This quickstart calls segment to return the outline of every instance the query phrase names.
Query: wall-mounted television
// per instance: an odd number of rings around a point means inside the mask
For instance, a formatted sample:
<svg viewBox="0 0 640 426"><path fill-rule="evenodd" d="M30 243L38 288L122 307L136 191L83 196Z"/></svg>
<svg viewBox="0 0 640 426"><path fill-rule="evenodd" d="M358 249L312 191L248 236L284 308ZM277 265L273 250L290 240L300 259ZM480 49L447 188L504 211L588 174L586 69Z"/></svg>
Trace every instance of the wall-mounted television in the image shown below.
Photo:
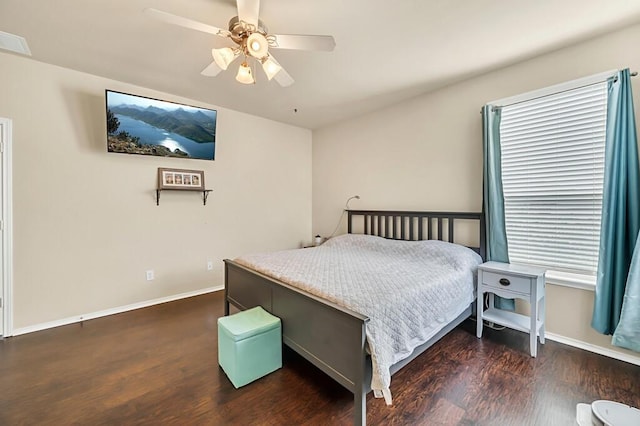
<svg viewBox="0 0 640 426"><path fill-rule="evenodd" d="M215 160L216 126L217 114L216 110L202 108L113 91L106 90L106 120L108 152L210 160Z"/></svg>

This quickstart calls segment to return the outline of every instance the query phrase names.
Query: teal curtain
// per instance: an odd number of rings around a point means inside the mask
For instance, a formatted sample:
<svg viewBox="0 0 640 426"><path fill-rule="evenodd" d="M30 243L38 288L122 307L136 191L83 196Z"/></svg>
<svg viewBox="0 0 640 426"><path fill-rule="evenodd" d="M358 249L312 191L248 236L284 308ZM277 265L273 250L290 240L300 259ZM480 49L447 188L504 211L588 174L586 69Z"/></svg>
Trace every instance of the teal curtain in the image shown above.
<svg viewBox="0 0 640 426"><path fill-rule="evenodd" d="M629 275L627 281L620 319L612 338L612 344L621 347L640 352L640 234L639 234L631 264Z"/></svg>
<svg viewBox="0 0 640 426"><path fill-rule="evenodd" d="M628 287L626 278L637 279L637 267L629 273L640 224L640 184L637 142L630 76L629 70L625 69L608 81L608 92L603 199L598 267L592 327L603 334L613 334L621 319L622 308L626 290L640 295L637 282ZM627 310L632 313L627 315L622 326L624 330L639 329L640 323L632 324L633 320L633 311L638 312L640 306L635 295L629 294ZM622 330L617 340L622 340Z"/></svg>
<svg viewBox="0 0 640 426"><path fill-rule="evenodd" d="M504 209L504 199L502 181L500 137L501 108L486 104L483 109L483 207L485 216L486 248L486 261L490 260L508 263L509 262ZM495 307L502 309L515 310L514 300L495 297Z"/></svg>

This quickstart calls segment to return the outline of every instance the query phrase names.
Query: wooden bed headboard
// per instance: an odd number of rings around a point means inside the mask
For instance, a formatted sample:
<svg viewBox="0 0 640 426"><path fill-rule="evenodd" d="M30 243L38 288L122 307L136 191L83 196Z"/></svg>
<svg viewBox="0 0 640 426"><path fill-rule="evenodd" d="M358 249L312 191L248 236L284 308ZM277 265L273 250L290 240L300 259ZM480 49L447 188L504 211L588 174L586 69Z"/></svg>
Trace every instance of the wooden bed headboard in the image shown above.
<svg viewBox="0 0 640 426"><path fill-rule="evenodd" d="M348 216L348 233L354 233L355 217L363 217L362 230L364 234L378 236L390 239L414 241L435 239L455 243L454 232L456 220L477 220L479 224L479 247L471 247L485 260L485 227L484 214L480 212L428 212L406 211L360 210L347 210Z"/></svg>

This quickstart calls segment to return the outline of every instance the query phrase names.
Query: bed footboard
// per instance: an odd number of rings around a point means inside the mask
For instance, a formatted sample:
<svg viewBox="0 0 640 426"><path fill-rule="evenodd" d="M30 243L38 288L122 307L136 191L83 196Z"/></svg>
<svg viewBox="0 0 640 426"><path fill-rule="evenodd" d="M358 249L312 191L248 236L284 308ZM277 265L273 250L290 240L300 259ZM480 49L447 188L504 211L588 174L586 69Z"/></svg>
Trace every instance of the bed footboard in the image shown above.
<svg viewBox="0 0 640 426"><path fill-rule="evenodd" d="M339 306L277 280L249 269L231 260L225 260L225 315L229 314L229 303L242 310L260 306L282 320L283 342L292 349L316 366L354 394L354 423L358 425L366 425L366 395L369 391L371 372L370 359L365 352L366 325L370 318Z"/></svg>

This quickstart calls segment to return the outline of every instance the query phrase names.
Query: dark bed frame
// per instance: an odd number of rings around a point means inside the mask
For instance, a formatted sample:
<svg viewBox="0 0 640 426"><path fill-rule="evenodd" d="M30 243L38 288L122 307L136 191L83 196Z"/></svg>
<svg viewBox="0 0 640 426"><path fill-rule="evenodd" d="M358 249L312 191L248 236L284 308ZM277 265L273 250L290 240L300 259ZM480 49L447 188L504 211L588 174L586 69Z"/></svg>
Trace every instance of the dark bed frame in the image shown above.
<svg viewBox="0 0 640 426"><path fill-rule="evenodd" d="M224 313L228 316L230 303L242 311L259 305L282 320L283 342L331 377L354 394L354 425L366 425L366 395L370 391L371 371L371 360L365 349L367 317L241 265L231 260L225 259L225 294ZM454 225L456 220L466 220L479 221L480 242L479 247L472 247L484 258L485 245L484 218L482 213L456 212L424 212L357 210L348 210L348 232L353 234L355 217L362 217L362 233L400 240L412 240L435 239L454 242ZM472 305L428 341L414 350L411 356L392 366L391 374L395 373L419 355L471 315ZM424 233L426 227L426 239Z"/></svg>

